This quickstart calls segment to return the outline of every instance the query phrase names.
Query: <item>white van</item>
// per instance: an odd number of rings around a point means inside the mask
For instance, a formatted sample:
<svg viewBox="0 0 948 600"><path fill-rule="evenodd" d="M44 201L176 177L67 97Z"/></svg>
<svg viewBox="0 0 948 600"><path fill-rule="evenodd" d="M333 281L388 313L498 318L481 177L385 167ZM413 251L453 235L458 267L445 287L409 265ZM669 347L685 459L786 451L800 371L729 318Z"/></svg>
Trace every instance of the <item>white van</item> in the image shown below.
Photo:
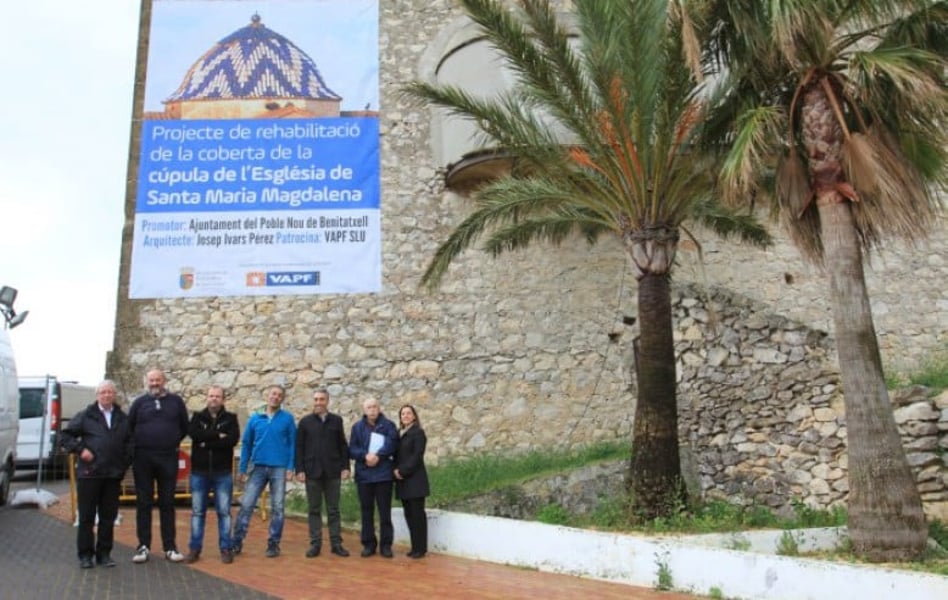
<svg viewBox="0 0 948 600"><path fill-rule="evenodd" d="M71 382L62 382L54 376L48 375L37 377L19 377L19 435L17 441L17 464L19 468L36 468L42 460L44 466L53 469L62 469L66 466L65 457L58 446L60 433L65 423L77 413L95 400L95 387L81 385Z"/></svg>
<svg viewBox="0 0 948 600"><path fill-rule="evenodd" d="M7 329L22 324L27 312L17 315L12 306L17 294L15 289L4 286L0 290L0 506L8 501L11 482L15 472L16 446L18 434L18 402L17 375L14 357Z"/></svg>
<svg viewBox="0 0 948 600"><path fill-rule="evenodd" d="M5 321L0 327L0 505L6 504L8 498L11 481L15 472L15 453L18 434L18 403L17 376L15 362Z"/></svg>

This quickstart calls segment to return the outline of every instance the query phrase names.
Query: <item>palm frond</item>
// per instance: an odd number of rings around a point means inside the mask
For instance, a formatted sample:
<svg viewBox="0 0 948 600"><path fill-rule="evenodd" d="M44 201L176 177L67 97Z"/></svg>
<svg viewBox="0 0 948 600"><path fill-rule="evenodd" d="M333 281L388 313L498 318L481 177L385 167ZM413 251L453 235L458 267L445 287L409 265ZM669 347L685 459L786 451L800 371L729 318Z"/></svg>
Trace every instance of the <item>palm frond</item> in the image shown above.
<svg viewBox="0 0 948 600"><path fill-rule="evenodd" d="M884 107L893 100L895 95L903 97L903 101L910 100L919 109L926 111L944 109L946 94L943 82L931 75L932 71L945 67L944 61L934 54L921 49L905 47L888 48L883 47L865 51L855 52L851 55L848 66L852 88L858 92L861 101L872 107Z"/></svg>
<svg viewBox="0 0 948 600"><path fill-rule="evenodd" d="M482 133L485 149L501 150L518 164L517 170L475 190L473 211L438 249L421 281L429 287L435 287L453 259L481 238L486 239L486 250L500 252L521 248L533 242L557 243L577 232L591 242L608 230L624 236L655 228L675 232L695 205L708 197L716 171L704 157L697 136L706 106L695 62L695 42L705 25L703 8L684 0L602 0L576 3L575 20L558 18L551 0L519 0L513 10L499 0L459 0L468 14L481 29L484 41L497 50L516 81L513 89L487 98L451 85L412 82L405 92L456 118L470 119Z"/></svg>
<svg viewBox="0 0 948 600"><path fill-rule="evenodd" d="M756 217L745 209L741 210L725 206L709 197L695 204L690 213L690 219L698 223L724 239L734 238L744 243L761 248L768 247L773 244L773 239L767 228L760 224Z"/></svg>
<svg viewBox="0 0 948 600"><path fill-rule="evenodd" d="M796 107L791 99L816 81L831 88L835 118L847 135L839 159L844 171L837 185L855 189L859 201L851 203L858 235L865 249L873 247L889 236L912 240L924 236L938 207L937 191L946 185L948 103L944 38L937 35L948 30L948 2L925 0L774 0L762 3L740 0L713 0L713 18L718 19L709 54L727 66L708 131L715 134L707 144L733 143L723 164L722 177L729 200L767 186L765 179L776 155L780 157L774 181L781 217L805 257L819 263L822 251L818 210L811 203L810 160L797 146L801 123L793 118Z"/></svg>
<svg viewBox="0 0 948 600"><path fill-rule="evenodd" d="M503 4L495 0L460 0L468 14L481 28L488 43L497 49L504 60L504 66L512 72L518 84L518 101L529 110L541 109L586 141L583 116L592 110L593 99L583 84L579 64L570 47L568 33L557 25L554 12L547 1L523 0L524 17L514 14Z"/></svg>
<svg viewBox="0 0 948 600"><path fill-rule="evenodd" d="M600 230L617 229L618 225L612 213L587 197L578 195L582 188L569 181L541 177L519 178L507 177L495 181L478 189L475 198L475 210L456 226L446 241L440 245L422 277L421 284L431 289L436 288L447 269L454 259L477 242L486 231L525 228L525 233L517 238L524 245L530 242L551 239L542 235L536 237L529 233L529 226L524 225L532 220L556 219L561 220L573 219L587 229Z"/></svg>
<svg viewBox="0 0 948 600"><path fill-rule="evenodd" d="M860 195L860 201L853 205L853 214L866 245L870 247L878 244L885 235L912 242L925 238L930 232L940 205L933 189L925 185L924 180L900 150L899 143L892 135L873 129L865 135L855 136L844 145L844 166L848 180L853 183Z"/></svg>
<svg viewBox="0 0 948 600"><path fill-rule="evenodd" d="M589 215L590 219L586 221L582 211L570 211L562 214L550 214L528 218L514 225L505 226L493 231L484 243L484 250L495 257L503 253L524 248L536 241L542 241L556 246L578 233L590 244L595 243L602 234L614 232L596 219L594 215Z"/></svg>
<svg viewBox="0 0 948 600"><path fill-rule="evenodd" d="M752 195L759 183L756 176L761 166L772 161L781 145L790 142L786 137L787 114L780 107L771 105L761 105L745 108L740 114L735 125L735 132L732 145L724 160L722 167L722 181L724 197L728 203L740 204Z"/></svg>

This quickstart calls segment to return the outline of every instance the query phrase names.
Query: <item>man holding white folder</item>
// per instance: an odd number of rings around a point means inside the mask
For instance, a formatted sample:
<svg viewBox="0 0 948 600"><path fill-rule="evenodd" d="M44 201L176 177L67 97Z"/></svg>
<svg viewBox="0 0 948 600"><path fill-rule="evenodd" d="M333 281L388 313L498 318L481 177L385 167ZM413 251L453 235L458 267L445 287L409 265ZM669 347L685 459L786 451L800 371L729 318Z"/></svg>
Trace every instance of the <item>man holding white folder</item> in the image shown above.
<svg viewBox="0 0 948 600"><path fill-rule="evenodd" d="M349 447L349 455L355 462L355 477L360 505L362 525L361 529L362 557L373 556L377 547L384 558L392 558L392 546L394 534L391 516L394 458L398 436L396 425L383 415L378 400L368 399L363 402L363 417L352 426ZM379 513L380 531L377 539L374 524L374 514L376 507Z"/></svg>

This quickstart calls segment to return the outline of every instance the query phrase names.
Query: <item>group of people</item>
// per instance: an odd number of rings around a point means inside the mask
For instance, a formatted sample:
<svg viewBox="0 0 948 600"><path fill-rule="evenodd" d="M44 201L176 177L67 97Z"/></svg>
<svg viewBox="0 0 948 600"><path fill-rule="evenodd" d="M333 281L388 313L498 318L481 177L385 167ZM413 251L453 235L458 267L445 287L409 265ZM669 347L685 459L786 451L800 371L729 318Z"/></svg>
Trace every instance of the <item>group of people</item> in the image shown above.
<svg viewBox="0 0 948 600"><path fill-rule="evenodd" d="M76 456L78 511L77 550L81 568L112 567L113 527L118 514L121 479L131 465L136 493L136 530L138 545L132 559L136 563L147 563L152 549L152 507L158 506L162 549L167 561L193 563L201 558L208 502L213 494L218 520L218 543L221 561L229 564L241 553L254 510L264 490L269 488L270 512L266 557L280 556L287 482L295 480L305 485L308 508L309 546L304 555L309 558L319 557L322 547L322 508L325 503L331 552L341 557L350 556L342 541L340 507L341 481L350 477L350 461L355 461L355 480L361 512L361 555L391 557L394 532L391 516L393 491L402 503L411 541L410 558L423 558L427 552L427 518L424 505L430 489L424 462L426 438L414 406L406 405L399 410L399 426L384 416L376 399L363 402L363 416L352 425L347 443L342 417L329 411L329 390L320 387L313 392L313 410L297 423L292 414L282 408L286 390L276 384L265 391L266 407L251 416L242 435L236 414L225 410L225 389L213 385L207 391L205 408L190 416L183 398L166 390L166 377L160 369L151 369L145 376L146 392L131 402L127 415L117 403L117 386L107 379L96 387L96 400L69 421L62 434L62 448ZM191 440L190 484L192 505L188 554L182 554L177 548L174 505L180 443L188 436ZM235 522L231 521L234 452L239 441L240 453L237 472L244 488ZM374 521L376 510L380 521L377 537Z"/></svg>

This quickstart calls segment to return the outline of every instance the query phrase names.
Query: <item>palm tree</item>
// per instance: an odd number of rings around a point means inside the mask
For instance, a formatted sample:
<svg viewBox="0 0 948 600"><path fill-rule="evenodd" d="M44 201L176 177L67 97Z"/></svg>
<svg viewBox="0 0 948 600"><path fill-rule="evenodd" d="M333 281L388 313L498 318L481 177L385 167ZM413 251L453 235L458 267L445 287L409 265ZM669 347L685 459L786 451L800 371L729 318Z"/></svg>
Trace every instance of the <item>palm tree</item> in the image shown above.
<svg viewBox="0 0 948 600"><path fill-rule="evenodd" d="M713 167L692 151L692 142L705 110L694 68L701 56L684 51L695 47L687 13L665 0L604 0L577 3L574 31L558 20L549 0L521 0L514 12L495 0L461 0L464 9L516 77L515 88L486 100L458 87L415 82L406 91L453 115L474 120L485 135L485 145L508 155L516 167L508 174L478 188L473 195L474 209L438 248L422 278L425 286L436 287L452 260L483 237L485 250L494 256L528 246L532 242L575 243L577 235L592 244L604 234L616 235L628 254L638 285L637 401L628 481L633 504L641 516L649 518L670 513L684 497L678 449L676 375L671 306L670 277L685 219L691 219L724 236L732 235L764 246L771 238L750 216L722 207L711 199ZM562 133L567 132L572 142L564 146Z"/></svg>
<svg viewBox="0 0 948 600"><path fill-rule="evenodd" d="M752 198L774 190L781 218L806 259L823 265L828 276L846 410L849 459L849 530L855 551L878 561L917 556L925 547L927 532L920 498L892 414L863 273L863 257L886 238L923 239L940 209L938 190L944 189L948 106L945 86L948 3L908 0L784 0L776 3L751 0L713 0L709 53L724 82L710 123L727 126L729 148L721 178L732 198Z"/></svg>

